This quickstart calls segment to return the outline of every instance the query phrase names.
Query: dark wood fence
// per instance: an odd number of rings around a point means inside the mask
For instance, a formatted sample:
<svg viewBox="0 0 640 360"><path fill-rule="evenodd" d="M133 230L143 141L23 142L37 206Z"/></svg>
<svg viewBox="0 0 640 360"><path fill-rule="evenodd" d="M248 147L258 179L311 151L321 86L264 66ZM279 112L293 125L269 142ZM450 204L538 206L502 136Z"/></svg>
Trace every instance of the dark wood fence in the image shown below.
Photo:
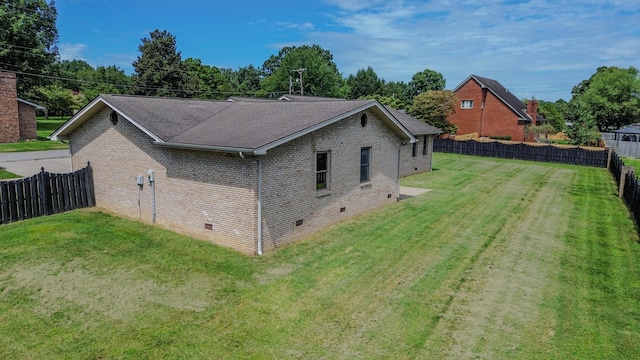
<svg viewBox="0 0 640 360"><path fill-rule="evenodd" d="M48 173L42 168L41 172L31 177L18 180L0 182L0 225L30 218L59 213L75 209L95 206L95 198L92 171L89 162L86 167L73 173L61 174Z"/></svg>
<svg viewBox="0 0 640 360"><path fill-rule="evenodd" d="M620 158L616 151L613 151L611 157L609 169L618 187L620 194L619 194L627 206L636 224L640 224L640 181L633 170L628 169ZM622 186L619 185L623 182Z"/></svg>
<svg viewBox="0 0 640 360"><path fill-rule="evenodd" d="M467 155L536 161L600 167L607 167L608 157L608 150L604 149L600 150L590 150L579 147L562 147L551 145L529 145L525 143L504 143L496 141L490 142L484 142L472 140L457 141L452 139L434 139L433 152L453 153Z"/></svg>

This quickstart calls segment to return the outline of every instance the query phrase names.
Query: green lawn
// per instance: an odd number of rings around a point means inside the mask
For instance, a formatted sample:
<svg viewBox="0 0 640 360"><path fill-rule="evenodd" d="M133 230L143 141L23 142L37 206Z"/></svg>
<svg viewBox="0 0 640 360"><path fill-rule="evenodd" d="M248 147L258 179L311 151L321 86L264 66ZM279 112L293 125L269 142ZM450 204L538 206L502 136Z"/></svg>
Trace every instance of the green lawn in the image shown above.
<svg viewBox="0 0 640 360"><path fill-rule="evenodd" d="M67 149L68 145L58 141L50 141L47 137L67 120L68 120L68 117L62 118L57 117L48 119L41 117L36 118L37 124L37 134L38 140L21 141L17 143L4 143L0 144L0 153L5 152L14 152L31 151L48 150Z"/></svg>
<svg viewBox="0 0 640 360"><path fill-rule="evenodd" d="M10 172L0 168L0 180L7 179L21 178L21 176Z"/></svg>
<svg viewBox="0 0 640 360"><path fill-rule="evenodd" d="M624 162L625 166L630 166L634 167L636 176L640 175L640 159L631 158L621 157L621 160Z"/></svg>
<svg viewBox="0 0 640 360"><path fill-rule="evenodd" d="M435 153L434 171L403 179L403 184L434 190L345 222L293 245L252 258L155 227L93 211L77 211L0 226L0 358L245 359L587 359L638 359L640 355L640 250L636 228L615 193L614 183L605 169L505 160Z"/></svg>

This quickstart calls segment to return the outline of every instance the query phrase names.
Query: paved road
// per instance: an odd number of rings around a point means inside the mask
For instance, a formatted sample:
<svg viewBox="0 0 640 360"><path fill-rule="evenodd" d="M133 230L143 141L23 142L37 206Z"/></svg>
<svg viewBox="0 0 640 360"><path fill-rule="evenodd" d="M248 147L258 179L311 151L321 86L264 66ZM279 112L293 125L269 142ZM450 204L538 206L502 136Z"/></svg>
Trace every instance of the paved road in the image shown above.
<svg viewBox="0 0 640 360"><path fill-rule="evenodd" d="M47 151L36 151L8 153L0 153L0 168L23 177L29 177L39 172L43 166L46 171L53 173L67 173L71 171L70 155L68 150L51 150Z"/></svg>

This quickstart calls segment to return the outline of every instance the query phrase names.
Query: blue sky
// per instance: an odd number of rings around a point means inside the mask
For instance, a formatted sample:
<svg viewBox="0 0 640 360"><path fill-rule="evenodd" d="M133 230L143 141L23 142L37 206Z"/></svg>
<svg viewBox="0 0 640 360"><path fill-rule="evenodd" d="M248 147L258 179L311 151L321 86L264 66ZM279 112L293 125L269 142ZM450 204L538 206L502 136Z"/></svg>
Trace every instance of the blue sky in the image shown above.
<svg viewBox="0 0 640 360"><path fill-rule="evenodd" d="M495 79L520 98L535 98L552 101L562 98L569 101L572 87L591 76L599 66L640 67L640 4L634 0L442 0L438 1L388 0L209 1L123 0L57 0L60 55L62 59L82 59L94 66L116 65L130 75L133 71L131 64L139 55L138 46L155 29L166 30L176 37L177 47L183 58L200 58L204 64L235 69L251 64L258 67L270 56L285 46L317 44L331 52L340 71L344 77L370 65L386 81L410 81L412 75L427 68L441 72L451 90L471 74Z"/></svg>

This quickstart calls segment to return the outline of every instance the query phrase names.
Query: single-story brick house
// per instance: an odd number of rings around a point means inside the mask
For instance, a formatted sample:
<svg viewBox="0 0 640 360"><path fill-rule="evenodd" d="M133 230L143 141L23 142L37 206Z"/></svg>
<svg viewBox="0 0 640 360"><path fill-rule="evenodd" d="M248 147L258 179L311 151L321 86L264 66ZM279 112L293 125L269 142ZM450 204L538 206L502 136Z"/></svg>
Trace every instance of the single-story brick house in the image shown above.
<svg viewBox="0 0 640 360"><path fill-rule="evenodd" d="M93 169L97 206L125 216L148 221L249 254L256 254L286 244L343 219L396 201L399 195L400 153L417 140L388 108L373 100L269 101L260 100L220 101L116 95L100 95L52 134L50 138L69 140L73 170L83 168L89 160ZM153 189L146 175L148 170L153 170ZM144 186L136 185L139 174L144 176Z"/></svg>
<svg viewBox="0 0 640 360"><path fill-rule="evenodd" d="M0 72L0 143L6 143L17 142L21 140L33 139L37 139L36 109L43 109L43 107L17 97L16 74L9 72Z"/></svg>
<svg viewBox="0 0 640 360"><path fill-rule="evenodd" d="M478 133L480 137L509 137L514 141L525 141L525 126L532 123L539 124L545 120L537 112L537 100L532 100L524 103L497 81L475 75L471 75L453 90L459 103L455 113L448 117L449 121L458 126L458 134L465 134ZM528 140L533 140L532 136Z"/></svg>

